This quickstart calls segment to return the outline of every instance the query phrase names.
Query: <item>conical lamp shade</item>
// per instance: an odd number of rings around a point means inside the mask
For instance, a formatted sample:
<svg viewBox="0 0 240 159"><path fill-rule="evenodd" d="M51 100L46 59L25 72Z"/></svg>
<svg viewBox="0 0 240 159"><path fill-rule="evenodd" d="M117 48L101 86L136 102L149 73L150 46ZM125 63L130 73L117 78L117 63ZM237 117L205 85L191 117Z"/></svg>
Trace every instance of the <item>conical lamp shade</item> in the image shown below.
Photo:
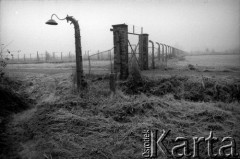
<svg viewBox="0 0 240 159"><path fill-rule="evenodd" d="M58 25L58 24L55 20L51 19L47 21L46 24L51 25Z"/></svg>

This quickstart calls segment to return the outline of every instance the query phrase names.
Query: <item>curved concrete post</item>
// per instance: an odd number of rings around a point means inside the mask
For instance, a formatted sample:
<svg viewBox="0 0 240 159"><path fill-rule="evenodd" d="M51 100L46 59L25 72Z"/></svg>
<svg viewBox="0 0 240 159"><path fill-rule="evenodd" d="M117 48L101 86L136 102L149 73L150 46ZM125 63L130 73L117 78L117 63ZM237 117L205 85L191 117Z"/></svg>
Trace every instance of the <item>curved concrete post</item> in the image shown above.
<svg viewBox="0 0 240 159"><path fill-rule="evenodd" d="M168 52L168 48L167 50L168 46L166 44L162 44L165 46L165 53L164 60L166 64L166 68L167 66L167 60Z"/></svg>
<svg viewBox="0 0 240 159"><path fill-rule="evenodd" d="M160 45L157 41L156 43L158 46L158 60L160 61L161 60L160 53Z"/></svg>
<svg viewBox="0 0 240 159"><path fill-rule="evenodd" d="M171 48L172 47L168 46L168 55L167 57L169 60L171 52Z"/></svg>
<svg viewBox="0 0 240 159"><path fill-rule="evenodd" d="M161 57L163 63L164 61L164 45L160 43L160 45L162 46L162 50Z"/></svg>
<svg viewBox="0 0 240 159"><path fill-rule="evenodd" d="M155 69L154 54L154 42L150 40L149 41L151 44L152 42L152 69Z"/></svg>
<svg viewBox="0 0 240 159"><path fill-rule="evenodd" d="M84 81L83 70L82 56L81 39L79 25L77 20L71 16L67 16L66 18L67 22L69 21L74 25L75 33L75 43L76 59L76 63L77 83L78 90L83 88L86 87L86 82Z"/></svg>
<svg viewBox="0 0 240 159"><path fill-rule="evenodd" d="M172 48L173 47L169 46L169 58L171 58L172 54Z"/></svg>

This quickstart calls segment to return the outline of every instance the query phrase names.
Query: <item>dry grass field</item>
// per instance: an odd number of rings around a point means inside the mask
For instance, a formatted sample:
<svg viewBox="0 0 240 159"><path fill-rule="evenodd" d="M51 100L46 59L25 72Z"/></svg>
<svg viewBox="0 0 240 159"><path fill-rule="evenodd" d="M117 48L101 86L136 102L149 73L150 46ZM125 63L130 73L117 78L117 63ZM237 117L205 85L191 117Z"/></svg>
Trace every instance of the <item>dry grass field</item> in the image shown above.
<svg viewBox="0 0 240 159"><path fill-rule="evenodd" d="M235 138L239 151L240 145L240 106L239 102L240 76L240 66L236 66L226 65L219 67L208 65L207 67L184 61L184 65L177 59L169 61L169 67L166 69L159 68L142 72L143 80L137 82L130 79L126 81L117 81L117 91L115 95L110 94L108 76L104 75L87 75L88 89L81 93L75 93L72 75L72 64L61 64L11 65L8 66L8 78L2 81L1 86L1 95L4 93L2 88L11 90L13 99L16 98L15 103L11 103L12 108L4 114L11 114L7 119L1 118L0 122L5 130L0 132L1 137L6 143L1 151L2 156L0 158L30 158L34 159L55 158L65 158L76 157L90 159L137 159L142 158L143 140L142 130L146 129L171 130L171 134L165 143L169 148L176 136L181 136L191 138L195 136L204 137L208 137L211 129L218 138L229 136ZM206 145L200 143L201 157L206 156ZM218 142L214 150L215 153L220 146ZM10 113L20 105L20 110ZM159 154L162 159L168 157Z"/></svg>

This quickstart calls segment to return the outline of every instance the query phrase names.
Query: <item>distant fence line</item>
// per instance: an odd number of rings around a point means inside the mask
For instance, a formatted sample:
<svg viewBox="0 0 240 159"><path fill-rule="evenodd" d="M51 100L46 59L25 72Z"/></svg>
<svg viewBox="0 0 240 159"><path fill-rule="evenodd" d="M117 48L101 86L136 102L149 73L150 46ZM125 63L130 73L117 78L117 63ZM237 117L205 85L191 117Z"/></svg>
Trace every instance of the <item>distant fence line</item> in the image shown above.
<svg viewBox="0 0 240 159"><path fill-rule="evenodd" d="M8 60L8 63L12 63L12 64L16 63L20 64L31 63L50 63L71 62L75 62L76 56L75 58L75 54L73 54L70 52L66 54L67 53L59 52L54 52L50 53L48 52L44 53L40 53L36 52L38 53L29 53L21 54L21 57L20 54L7 54L3 55L4 60ZM88 60L90 55L91 61L92 60L110 60L110 55L105 52L110 51L113 49L110 49L110 50L99 52L92 54L86 53L81 56L83 56L83 60Z"/></svg>
<svg viewBox="0 0 240 159"><path fill-rule="evenodd" d="M85 61L87 56L88 66L88 72L85 73L91 74L97 71L97 72L108 73L113 72L113 60L114 56L113 52L113 48L111 49L95 53L91 55L88 53L89 54L85 54Z"/></svg>
<svg viewBox="0 0 240 159"><path fill-rule="evenodd" d="M35 53L21 54L22 55L20 58L20 54L7 54L5 55L5 59L7 59L9 64L26 64L47 63L75 63L75 58L76 60L75 54L71 53L55 52L50 53L48 52L42 53L39 52ZM103 51L98 51L95 53L90 54L89 51L85 51L82 56L83 58L83 67L86 74L101 73L109 73L114 72L113 68L114 62L114 48L111 48L111 49ZM160 49L160 52L158 53L159 49L155 47L154 48L154 56L155 64L158 66L165 65L164 60L164 56L165 50ZM131 60L133 55L133 53L139 61L139 56L140 54L138 46L138 44L129 44L128 47L129 60ZM152 65L152 47L147 47L149 48L148 53L148 64L150 68ZM162 60L157 60L159 59L158 54L160 54L160 59Z"/></svg>
<svg viewBox="0 0 240 159"><path fill-rule="evenodd" d="M112 25L112 29L109 30L113 32L113 43L114 47L108 50L103 51L99 51L95 53L90 55L89 51L82 52L83 65L83 69L86 71L84 72L90 74L95 71L110 72L120 73L120 79L126 79L129 74L129 65L134 56L136 57L140 70L155 69L157 65L166 68L168 59L170 59L184 53L184 51L163 43L154 42L151 40L149 40L149 34L143 33L143 29L141 26L141 33L136 33L136 28L134 25L132 33L128 31L128 26L125 24L120 24L116 25ZM75 63L76 59L75 54L59 52L54 52L50 53L46 51L44 54L39 52L26 54L21 53L22 56L20 58L20 54L10 54L9 50L6 58L9 62L8 63L16 64L41 63L65 63L70 62ZM131 44L128 38L128 34L138 36L138 44Z"/></svg>
<svg viewBox="0 0 240 159"><path fill-rule="evenodd" d="M37 53L22 54L21 58L19 54L6 54L4 55L4 59L8 61L9 64L29 64L48 63L73 63L73 67L75 70L75 59L76 59L75 55L70 52L68 54L61 52L56 52L48 53L50 52L41 53L37 52ZM113 71L113 58L114 60L113 48L111 48L111 49L103 51L97 51L96 53L90 54L89 55L89 51L87 51L82 55L83 57L83 68L85 72L85 74L102 73L109 73Z"/></svg>

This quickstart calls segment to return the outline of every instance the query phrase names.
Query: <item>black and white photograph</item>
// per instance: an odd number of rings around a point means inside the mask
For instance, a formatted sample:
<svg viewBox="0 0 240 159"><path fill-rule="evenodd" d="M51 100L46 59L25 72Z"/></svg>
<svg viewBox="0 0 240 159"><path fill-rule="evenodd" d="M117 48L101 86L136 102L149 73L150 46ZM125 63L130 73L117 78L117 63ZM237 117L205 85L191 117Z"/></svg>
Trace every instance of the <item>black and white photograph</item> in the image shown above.
<svg viewBox="0 0 240 159"><path fill-rule="evenodd" d="M240 0L0 0L0 159L151 159L240 159Z"/></svg>

